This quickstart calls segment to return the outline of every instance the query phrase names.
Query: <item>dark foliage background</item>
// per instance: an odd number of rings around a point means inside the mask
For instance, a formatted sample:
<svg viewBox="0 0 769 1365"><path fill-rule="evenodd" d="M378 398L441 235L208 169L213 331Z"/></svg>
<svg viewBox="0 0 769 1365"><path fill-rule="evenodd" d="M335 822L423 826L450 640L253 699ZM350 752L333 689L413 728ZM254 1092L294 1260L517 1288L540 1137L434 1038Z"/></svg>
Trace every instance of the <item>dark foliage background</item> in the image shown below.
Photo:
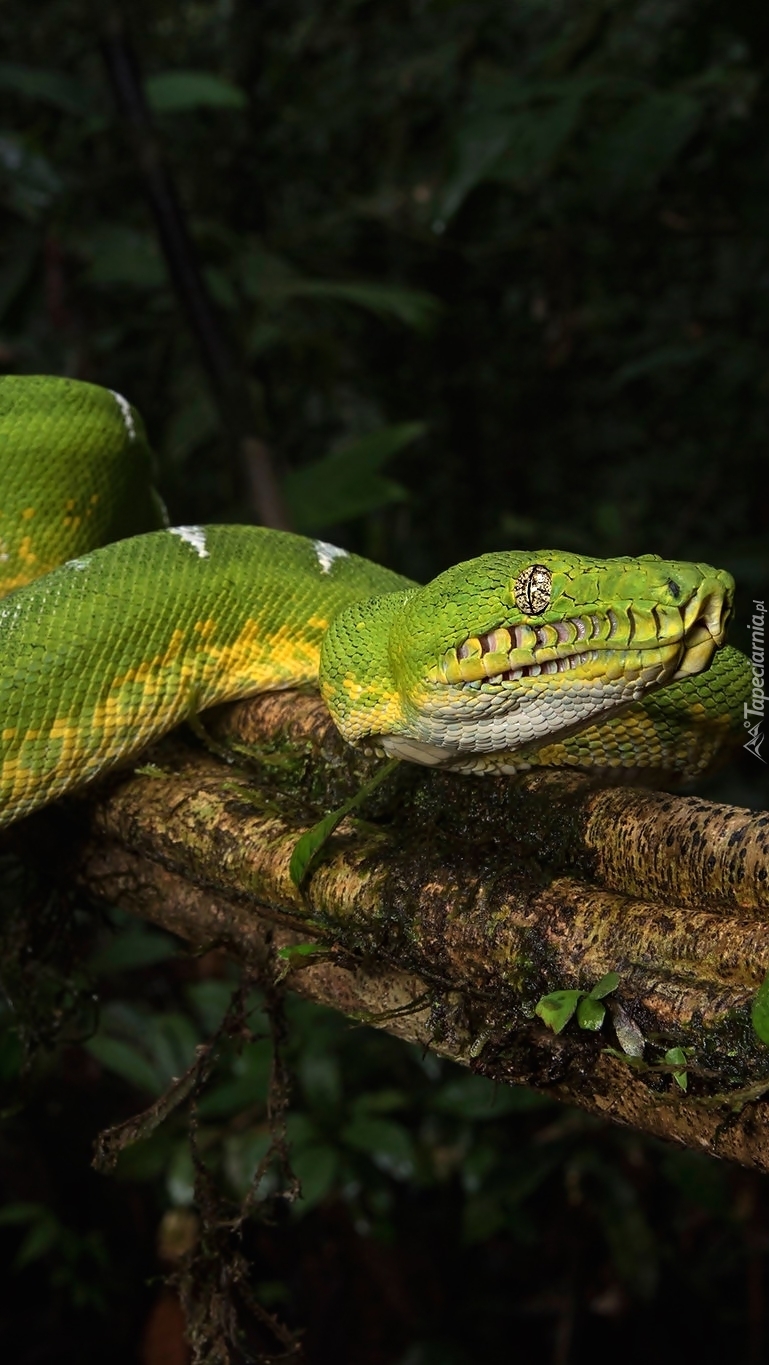
<svg viewBox="0 0 769 1365"><path fill-rule="evenodd" d="M320 533L419 579L489 548L552 545L607 554L650 551L727 566L739 580L737 644L769 577L765 475L769 412L769 10L755 0L367 0L141 0L129 15L156 127L209 288L219 308L297 530ZM764 1180L600 1126L521 1091L492 1095L485 1083L295 1002L290 1005L288 1054L296 1075L288 1129L305 1199L249 1226L242 1243L261 1302L304 1333L306 1361L378 1365L462 1365L530 1353L563 1365L620 1349L624 1359L764 1360L769 1201ZM175 1118L127 1155L115 1179L88 1171L94 1133L156 1096L218 1025L233 983L220 960L187 961L163 936L113 915L109 926L68 903L78 940L44 931L51 904L7 863L2 894L10 935L7 1026L1 1064L10 1092L0 1152L0 1241L6 1257L0 1351L10 1363L184 1359L176 1317L156 1278L195 1235L187 1120ZM158 456L160 483L174 522L248 519L233 453L167 274L135 160L113 107L98 42L109 8L48 0L0 10L0 362L10 372L50 371L93 380L124 392L144 413ZM271 1043L266 1039L224 1049L201 1112L201 1143L224 1191L240 1199L268 1142L264 1105ZM707 792L743 804L767 804L761 764L748 755ZM18 904L35 906L28 939L19 927Z"/></svg>

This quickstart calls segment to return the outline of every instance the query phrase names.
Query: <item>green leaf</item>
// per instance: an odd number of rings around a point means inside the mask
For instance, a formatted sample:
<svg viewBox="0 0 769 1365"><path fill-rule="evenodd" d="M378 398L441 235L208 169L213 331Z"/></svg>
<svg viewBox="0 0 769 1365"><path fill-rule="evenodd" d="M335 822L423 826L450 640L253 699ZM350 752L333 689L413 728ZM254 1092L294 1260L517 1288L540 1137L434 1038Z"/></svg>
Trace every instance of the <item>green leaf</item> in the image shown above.
<svg viewBox="0 0 769 1365"><path fill-rule="evenodd" d="M535 1012L552 1031L557 1034L561 1032L576 1011L578 1004L585 992L578 990L564 990L552 993L540 998L535 1008Z"/></svg>
<svg viewBox="0 0 769 1365"><path fill-rule="evenodd" d="M300 888L309 871L313 862L345 816L360 805L394 770L400 760L391 759L351 798L335 811L326 816L299 839L292 853L289 870L291 881Z"/></svg>
<svg viewBox="0 0 769 1365"><path fill-rule="evenodd" d="M592 1000L600 1000L617 989L620 981L619 974L614 971L610 971L604 975L594 987L590 990L589 995Z"/></svg>
<svg viewBox="0 0 769 1365"><path fill-rule="evenodd" d="M261 1161L268 1151L271 1144L269 1129L266 1124L260 1129L253 1128L233 1134L225 1139L223 1146L224 1164L225 1173L230 1184L240 1198L245 1194ZM269 1186L269 1179L265 1184Z"/></svg>
<svg viewBox="0 0 769 1365"><path fill-rule="evenodd" d="M168 935L136 921L122 931L115 934L90 960L90 969L100 976L149 966L179 955L179 945Z"/></svg>
<svg viewBox="0 0 769 1365"><path fill-rule="evenodd" d="M287 945L277 951L277 957L284 960L291 960L295 958L300 958L329 953L331 950L328 945L317 943L302 943L293 945Z"/></svg>
<svg viewBox="0 0 769 1365"><path fill-rule="evenodd" d="M360 1114L342 1129L340 1136L343 1143L368 1155L379 1165L394 1174L405 1177L412 1172L414 1164L414 1153L412 1139L407 1129L392 1120Z"/></svg>
<svg viewBox="0 0 769 1365"><path fill-rule="evenodd" d="M769 970L752 1002L751 1009L751 1020L754 1031L762 1042L769 1045Z"/></svg>
<svg viewBox="0 0 769 1365"><path fill-rule="evenodd" d="M388 503L404 499L408 495L400 485L379 475L382 464L424 434L425 423L411 422L386 427L345 444L319 461L290 473L284 481L284 494L297 529L305 533L312 533L329 525L346 521L374 510Z"/></svg>
<svg viewBox="0 0 769 1365"><path fill-rule="evenodd" d="M149 290L163 288L167 283L166 269L155 239L149 232L142 232L124 225L103 223L91 234L85 245L91 260L86 276L92 284L105 286L120 285Z"/></svg>
<svg viewBox="0 0 769 1365"><path fill-rule="evenodd" d="M152 1063L134 1046L121 1040L101 1034L91 1038L85 1045L87 1050L102 1066L138 1088L154 1095L159 1094L163 1088L163 1083Z"/></svg>
<svg viewBox="0 0 769 1365"><path fill-rule="evenodd" d="M595 177L603 193L616 197L643 193L652 189L660 177L674 162L695 131L702 116L702 103L689 94L676 91L649 90L594 139L591 158Z"/></svg>
<svg viewBox="0 0 769 1365"><path fill-rule="evenodd" d="M606 1007L598 1000L589 995L580 1000L577 1010L577 1021L580 1028L585 1030L596 1031L600 1030L605 1019Z"/></svg>
<svg viewBox="0 0 769 1365"><path fill-rule="evenodd" d="M339 1059L330 1052L313 1053L304 1047L298 1062L298 1069L303 1096L308 1107L321 1113L327 1119L332 1110L341 1102L343 1090Z"/></svg>
<svg viewBox="0 0 769 1365"><path fill-rule="evenodd" d="M324 298L356 305L380 316L393 318L418 331L425 331L432 323L440 307L438 300L428 293L385 284L373 283L298 279L285 285L282 291L284 297L307 298Z"/></svg>
<svg viewBox="0 0 769 1365"><path fill-rule="evenodd" d="M2 132L0 136L0 187L10 207L29 220L37 219L42 213L62 191L62 182L49 161L35 150L32 141L11 132ZM2 186L3 178L7 184Z"/></svg>
<svg viewBox="0 0 769 1365"><path fill-rule="evenodd" d="M668 1050L665 1054L665 1062L672 1064L680 1064L681 1069L673 1072L674 1080L685 1093L688 1087L688 1079L686 1067L687 1058L684 1049L679 1045Z"/></svg>
<svg viewBox="0 0 769 1365"><path fill-rule="evenodd" d="M392 1088L384 1088L380 1090L367 1091L357 1096L353 1101L351 1107L354 1114L375 1112L379 1113L388 1112L407 1107L409 1102L408 1098L403 1091Z"/></svg>
<svg viewBox="0 0 769 1365"><path fill-rule="evenodd" d="M199 1114L205 1119L226 1119L263 1104L266 1099L272 1063L272 1045L266 1038L248 1045L240 1055L232 1059L230 1076L207 1088L199 1101Z"/></svg>
<svg viewBox="0 0 769 1365"><path fill-rule="evenodd" d="M291 1165L300 1182L302 1206L297 1212L305 1212L322 1200L334 1186L339 1165L339 1155L333 1147L322 1145L309 1145L291 1154Z"/></svg>
<svg viewBox="0 0 769 1365"><path fill-rule="evenodd" d="M59 1240L62 1230L57 1220L50 1210L45 1210L38 1220L31 1225L15 1257L14 1264L18 1270L45 1256Z"/></svg>
<svg viewBox="0 0 769 1365"><path fill-rule="evenodd" d="M195 1184L195 1170L188 1141L186 1139L178 1143L166 1172L166 1186L172 1205L176 1207L189 1207L194 1200Z"/></svg>
<svg viewBox="0 0 769 1365"><path fill-rule="evenodd" d="M27 1202L17 1202L3 1206L0 1210L0 1225L11 1225L34 1221L42 1216L45 1212L45 1206L37 1203Z"/></svg>
<svg viewBox="0 0 769 1365"><path fill-rule="evenodd" d="M452 218L475 187L485 181L497 181L525 191L551 171L561 152L576 129L585 98L602 79L526 82L509 78L501 81L477 83L472 109L458 128L451 170L437 205L437 223L444 225Z"/></svg>
<svg viewBox="0 0 769 1365"><path fill-rule="evenodd" d="M79 80L60 71L14 63L0 62L0 89L10 90L18 94L50 104L69 113L87 115L94 112L95 103L91 89Z"/></svg>
<svg viewBox="0 0 769 1365"><path fill-rule="evenodd" d="M231 108L242 109L247 105L247 99L243 90L225 79L210 72L195 70L174 70L149 77L145 84L146 95L151 108L157 113L180 112L199 107Z"/></svg>
<svg viewBox="0 0 769 1365"><path fill-rule="evenodd" d="M356 306L383 317L390 317L418 331L424 331L433 323L441 305L433 295L401 286L374 282L305 278L287 259L251 244L241 259L237 273L238 283L248 297L259 303L279 303L295 299L326 299Z"/></svg>
<svg viewBox="0 0 769 1365"><path fill-rule="evenodd" d="M469 1120L496 1119L508 1113L525 1111L549 1104L548 1099L524 1087L497 1085L485 1077L471 1074L455 1078L438 1088L431 1094L430 1107L440 1112Z"/></svg>
<svg viewBox="0 0 769 1365"><path fill-rule="evenodd" d="M178 1011L171 1011L150 1017L146 1034L143 1040L164 1086L170 1083L184 1073L194 1060L197 1046L200 1040L197 1029L188 1016Z"/></svg>

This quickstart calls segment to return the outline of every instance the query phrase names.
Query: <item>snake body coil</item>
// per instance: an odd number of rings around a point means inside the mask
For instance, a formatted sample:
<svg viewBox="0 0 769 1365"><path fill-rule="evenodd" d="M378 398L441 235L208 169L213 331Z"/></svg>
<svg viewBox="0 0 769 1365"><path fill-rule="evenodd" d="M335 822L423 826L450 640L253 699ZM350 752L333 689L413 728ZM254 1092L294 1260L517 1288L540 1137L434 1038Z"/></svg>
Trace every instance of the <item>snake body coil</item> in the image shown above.
<svg viewBox="0 0 769 1365"><path fill-rule="evenodd" d="M138 415L123 398L91 385L45 377L0 379L0 566L9 596L0 606L0 824L6 824L129 757L181 720L217 702L293 685L316 684L344 737L405 759L474 771L512 772L538 765L598 768L650 781L691 778L708 769L740 730L751 678L748 660L723 644L734 589L730 575L707 566L663 561L655 556L606 560L552 551L497 553L453 567L422 589L397 574L319 541L250 526L181 527L105 542L159 522L159 505L149 489L149 453Z"/></svg>

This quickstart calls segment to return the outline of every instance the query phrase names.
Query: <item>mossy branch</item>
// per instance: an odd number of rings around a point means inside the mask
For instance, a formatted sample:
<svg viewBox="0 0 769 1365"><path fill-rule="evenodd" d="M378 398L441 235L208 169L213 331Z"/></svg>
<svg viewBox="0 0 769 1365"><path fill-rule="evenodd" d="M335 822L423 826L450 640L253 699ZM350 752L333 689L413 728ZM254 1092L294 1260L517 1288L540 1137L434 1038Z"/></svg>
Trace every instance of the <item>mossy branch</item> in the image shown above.
<svg viewBox="0 0 769 1365"><path fill-rule="evenodd" d="M288 988L439 1052L503 1082L526 1084L643 1130L769 1169L769 1110L764 1099L769 1053L750 1027L750 1004L769 965L767 817L703 801L597 786L577 775L534 774L519 782L442 776L403 765L372 799L367 821L345 819L300 891L288 872L296 840L325 811L347 799L372 768L340 742L318 699L286 692L225 709L209 722L218 742L233 745L243 766L229 767L214 755L173 744L155 755L159 766L126 778L90 806L90 836L80 858L80 878L89 891L179 934L197 948L218 944L251 969L283 976ZM589 991L609 972L620 979L601 1028L578 1026L577 1015L557 1036L534 1015L538 999L552 991ZM645 1039L644 1053L622 1061L622 1032ZM276 955L280 949L308 942L326 945L326 953ZM675 1082L682 1072L678 1049L685 1049L688 1092Z"/></svg>

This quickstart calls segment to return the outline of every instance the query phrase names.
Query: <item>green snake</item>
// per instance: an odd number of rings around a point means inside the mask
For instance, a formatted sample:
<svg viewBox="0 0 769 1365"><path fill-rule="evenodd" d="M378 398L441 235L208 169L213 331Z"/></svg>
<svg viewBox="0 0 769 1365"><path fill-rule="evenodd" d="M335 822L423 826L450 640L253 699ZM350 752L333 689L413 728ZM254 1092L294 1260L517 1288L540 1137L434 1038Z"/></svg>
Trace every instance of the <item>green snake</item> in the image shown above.
<svg viewBox="0 0 769 1365"><path fill-rule="evenodd" d="M7 824L133 757L154 738L213 704L273 689L316 685L344 739L371 751L466 772L515 773L535 766L577 767L650 781L692 779L712 766L740 732L752 675L747 658L723 643L735 586L729 574L703 564L668 562L654 555L609 560L549 550L490 553L448 569L425 587L327 543L258 526L163 527L162 506L150 488L151 457L139 414L123 397L94 385L48 376L0 378L0 589L9 594L0 604L0 824Z"/></svg>

